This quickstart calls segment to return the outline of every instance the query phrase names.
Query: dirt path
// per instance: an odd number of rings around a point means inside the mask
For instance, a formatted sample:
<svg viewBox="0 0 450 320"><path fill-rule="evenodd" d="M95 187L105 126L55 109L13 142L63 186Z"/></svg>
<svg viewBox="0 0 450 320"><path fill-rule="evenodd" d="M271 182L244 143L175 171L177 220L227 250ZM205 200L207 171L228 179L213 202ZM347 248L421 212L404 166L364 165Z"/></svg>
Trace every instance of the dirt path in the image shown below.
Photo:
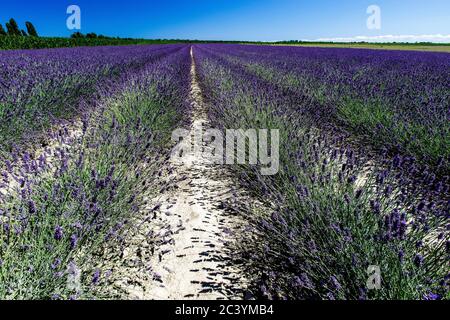
<svg viewBox="0 0 450 320"><path fill-rule="evenodd" d="M208 164L203 161L201 155L192 153L189 157L189 161L179 162L169 161L166 168L161 170L167 173L161 178L167 182L167 186L157 199L150 199L137 228L127 236L125 248L121 257L120 266L113 268L111 281L116 291L122 296L135 299L242 299L246 286L246 281L239 269L231 263L232 251L231 243L235 240L234 235L245 227L245 223L236 215L226 210L224 204L237 198L231 176L225 166ZM193 52L191 48L191 88L190 99L192 106L192 120L190 130L191 137L197 131L208 127L206 109L197 80L196 69ZM191 143L187 138L184 143Z"/></svg>
<svg viewBox="0 0 450 320"><path fill-rule="evenodd" d="M171 241L161 248L154 262L154 270L161 278L161 284L151 289L148 293L148 298L161 299L184 299L188 298L201 299L240 298L240 293L245 286L245 282L238 270L228 265L231 253L227 245L227 241L231 241L231 234L242 222L226 213L221 204L231 196L231 180L222 166L203 163L200 154L192 154L189 162L174 164L174 175L179 178L176 191L163 196L160 212L166 217L161 221L169 226L168 230L181 229L171 236ZM191 70L191 84L192 124L189 132L193 136L196 131L208 126L206 110L201 91L197 81L196 68L193 55L193 49L191 48L192 65Z"/></svg>

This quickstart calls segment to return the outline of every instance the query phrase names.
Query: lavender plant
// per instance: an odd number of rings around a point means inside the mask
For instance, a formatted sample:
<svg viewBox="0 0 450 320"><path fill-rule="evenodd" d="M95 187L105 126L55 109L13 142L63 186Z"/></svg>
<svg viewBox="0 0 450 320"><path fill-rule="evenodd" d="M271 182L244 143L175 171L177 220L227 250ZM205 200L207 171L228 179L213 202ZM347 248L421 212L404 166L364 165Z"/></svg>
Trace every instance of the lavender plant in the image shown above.
<svg viewBox="0 0 450 320"><path fill-rule="evenodd" d="M234 63L230 57L238 55L240 47L220 46L221 54L217 54L215 45L196 47L198 68L202 86L210 106L210 117L216 126L227 128L277 128L281 130L280 175L272 177L262 176L253 167L242 167L237 172L243 184L258 197L274 210L268 213L248 212L245 217L250 218L250 225L238 248L248 274L255 276L251 294L257 297L273 299L410 299L449 298L449 289L448 178L437 179L431 170L422 175L417 160L410 156L398 155L392 158L386 151L375 154L367 147L356 143L341 131L317 122L308 109L316 100L300 99L290 91L282 90L279 84L254 74L240 64ZM382 283L379 290L369 290L367 269L373 265L380 267ZM304 102L312 103L302 109ZM277 63L284 63L271 56Z"/></svg>
<svg viewBox="0 0 450 320"><path fill-rule="evenodd" d="M427 164L439 174L445 174L449 168L449 159L450 127L448 122L450 85L448 75L450 68L450 60L448 54L398 51L385 51L350 49L299 48L285 47L211 45L207 48L213 53L241 66L251 73L276 85L279 89L298 99L297 110L302 109L312 115L317 123L333 124L337 127L349 131L355 138L359 138L379 150L384 148L390 151L392 155L399 153L415 157L419 161Z"/></svg>
<svg viewBox="0 0 450 320"><path fill-rule="evenodd" d="M21 155L13 153L14 163L7 163L7 171L3 172L3 181L10 186L1 198L0 235L0 297L8 299L76 299L96 296L93 287L102 282L102 270L90 270L87 263L98 248L106 242L120 242L120 231L125 228L130 217L139 211L143 186L157 169L160 162L156 156L164 158L164 147L169 140L171 132L181 118L188 90L189 64L189 52L187 46L180 46L172 53L161 59L154 60L138 70L128 69L124 82L103 87L94 110L89 117L84 117L81 131L74 136L63 130L58 134L59 146L35 160L28 154ZM80 277L77 284L77 273Z"/></svg>
<svg viewBox="0 0 450 320"><path fill-rule="evenodd" d="M2 67L0 71L0 131L2 154L6 158L14 145L37 139L36 134L43 129L49 129L51 125L59 123L63 120L71 120L85 111L90 100L95 101L101 88L112 81L121 81L118 76L131 70L136 70L165 56L178 50L181 46L175 45L157 46L148 46L80 48L37 50L7 51L0 53L0 62Z"/></svg>

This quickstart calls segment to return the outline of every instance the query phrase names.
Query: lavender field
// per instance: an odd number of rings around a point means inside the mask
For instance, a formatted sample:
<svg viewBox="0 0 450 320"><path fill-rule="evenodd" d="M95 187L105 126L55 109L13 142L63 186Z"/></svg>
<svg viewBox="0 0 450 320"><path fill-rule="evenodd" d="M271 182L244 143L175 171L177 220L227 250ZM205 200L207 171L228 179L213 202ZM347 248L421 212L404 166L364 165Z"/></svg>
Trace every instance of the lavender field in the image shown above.
<svg viewBox="0 0 450 320"><path fill-rule="evenodd" d="M382 50L218 44L170 44L132 46L2 51L0 59L0 299L210 299L321 300L450 299L450 55L446 53ZM209 163L195 153L186 164L172 161L177 142L173 133L183 127L188 137L211 128L222 132L231 129L275 129L279 131L279 170L269 176L260 171L262 163L244 164ZM209 138L180 145L184 150L197 147L217 154L217 144ZM243 153L249 160L252 156L250 148Z"/></svg>

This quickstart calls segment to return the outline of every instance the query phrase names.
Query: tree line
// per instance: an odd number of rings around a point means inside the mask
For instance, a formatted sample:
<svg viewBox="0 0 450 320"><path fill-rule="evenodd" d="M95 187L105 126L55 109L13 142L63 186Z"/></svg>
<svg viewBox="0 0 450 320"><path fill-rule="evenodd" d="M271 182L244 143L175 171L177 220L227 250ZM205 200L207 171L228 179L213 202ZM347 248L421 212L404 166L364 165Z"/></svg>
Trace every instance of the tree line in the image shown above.
<svg viewBox="0 0 450 320"><path fill-rule="evenodd" d="M26 36L39 37L37 32L34 26L31 22L27 21L25 24L27 31L23 30L25 29L20 29L16 21L12 18L5 24L6 26L6 30L4 29L2 24L0 22L0 36Z"/></svg>
<svg viewBox="0 0 450 320"><path fill-rule="evenodd" d="M90 39L117 39L132 40L136 40L131 38L126 38L112 37L101 35L102 34L98 35L97 34L92 32L90 33L85 34L78 32L76 32L69 36L73 39L83 39L81 38Z"/></svg>

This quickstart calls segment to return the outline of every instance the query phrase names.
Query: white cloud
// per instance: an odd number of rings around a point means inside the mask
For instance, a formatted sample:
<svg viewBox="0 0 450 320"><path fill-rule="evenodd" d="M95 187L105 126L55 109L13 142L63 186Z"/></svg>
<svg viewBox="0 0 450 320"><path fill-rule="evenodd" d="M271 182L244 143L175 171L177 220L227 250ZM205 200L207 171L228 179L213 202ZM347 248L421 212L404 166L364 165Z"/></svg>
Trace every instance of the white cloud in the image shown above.
<svg viewBox="0 0 450 320"><path fill-rule="evenodd" d="M321 38L313 40L303 40L306 41L334 42L398 42L423 42L446 43L450 43L450 34L445 35L439 34L433 34L431 35L390 35L368 36L342 37L330 38Z"/></svg>

